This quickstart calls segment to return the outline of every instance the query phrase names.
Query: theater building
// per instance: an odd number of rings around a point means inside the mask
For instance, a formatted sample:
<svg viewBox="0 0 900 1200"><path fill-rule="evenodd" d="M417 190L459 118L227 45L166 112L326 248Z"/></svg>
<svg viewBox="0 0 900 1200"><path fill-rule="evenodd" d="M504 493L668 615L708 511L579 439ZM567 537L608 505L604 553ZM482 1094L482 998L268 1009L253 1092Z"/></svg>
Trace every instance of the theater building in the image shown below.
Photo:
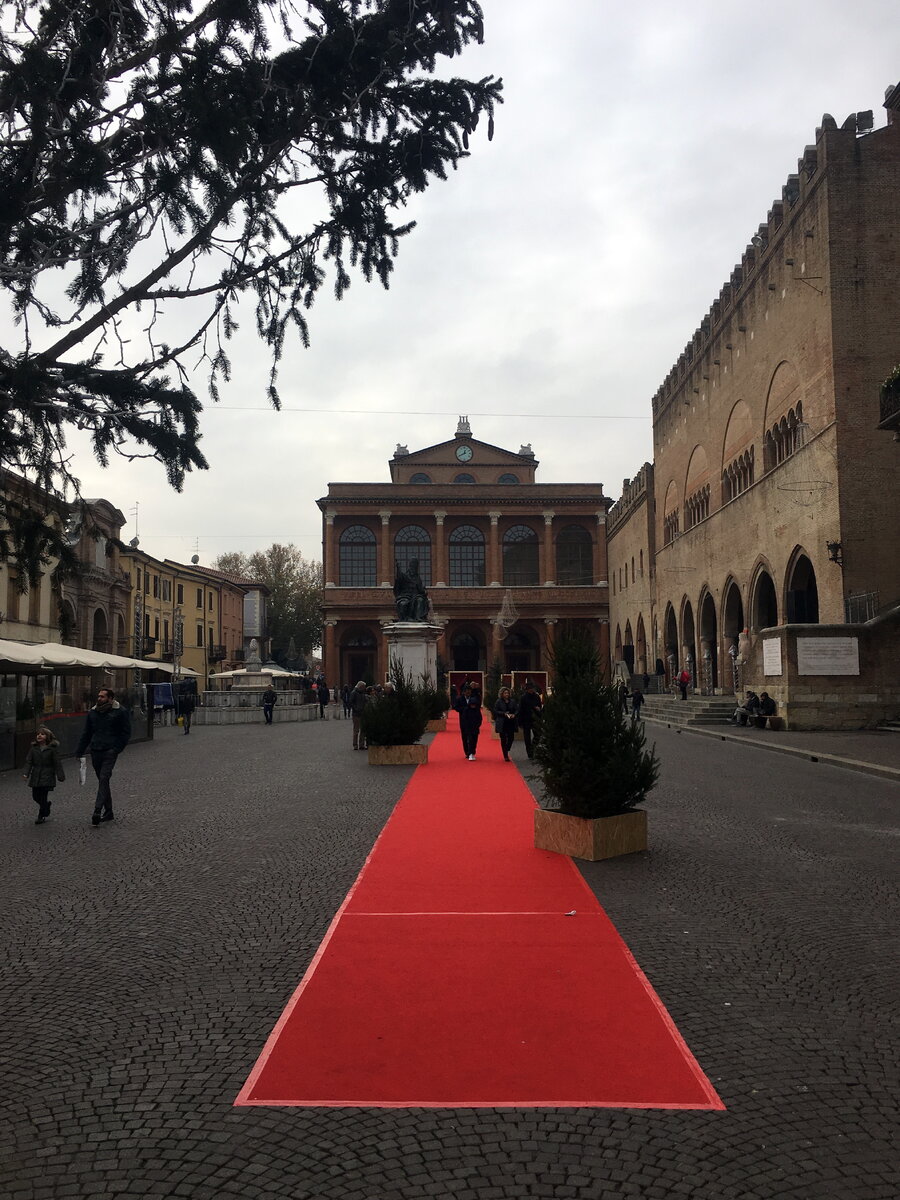
<svg viewBox="0 0 900 1200"><path fill-rule="evenodd" d="M384 680L389 665L383 626L394 620L393 585L396 565L417 561L432 604L431 620L445 629L437 651L449 671L487 672L496 661L504 672L547 671L555 635L564 627L584 627L597 643L603 663L609 659L606 516L610 503L600 483L542 484L535 481L538 463L529 445L514 452L475 439L466 418L461 418L454 438L412 453L399 444L389 464L390 483L333 483L318 504L323 514L324 620L324 670L329 684Z"/></svg>

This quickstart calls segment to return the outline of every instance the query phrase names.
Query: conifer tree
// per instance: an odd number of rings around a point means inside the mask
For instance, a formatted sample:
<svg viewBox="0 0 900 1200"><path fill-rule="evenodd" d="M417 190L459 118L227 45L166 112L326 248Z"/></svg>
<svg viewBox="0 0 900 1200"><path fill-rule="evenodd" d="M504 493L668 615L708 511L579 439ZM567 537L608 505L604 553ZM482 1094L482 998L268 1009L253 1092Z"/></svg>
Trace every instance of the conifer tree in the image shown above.
<svg viewBox="0 0 900 1200"><path fill-rule="evenodd" d="M268 398L278 408L277 366L289 332L308 345L307 312L326 281L341 298L355 270L388 286L400 239L414 227L396 216L411 196L457 167L482 116L491 134L500 81L437 77L437 63L483 37L482 11L473 0L188 0L12 0L4 9L0 53L0 288L7 302L0 339L0 463L57 496L78 494L77 471L65 446L72 427L86 431L101 465L113 454L157 459L177 490L188 471L207 466L199 445L201 403L190 386L191 372L202 364L213 400L230 372L227 344L236 329L242 297L255 306L255 330L269 348Z"/></svg>
<svg viewBox="0 0 900 1200"><path fill-rule="evenodd" d="M561 813L586 818L595 818L627 811L642 801L657 782L659 765L653 750L647 750L641 722L631 720L622 711L615 689L603 682L597 649L587 636L576 633L559 637L553 657L553 690L543 706L540 736L533 751L545 793Z"/></svg>

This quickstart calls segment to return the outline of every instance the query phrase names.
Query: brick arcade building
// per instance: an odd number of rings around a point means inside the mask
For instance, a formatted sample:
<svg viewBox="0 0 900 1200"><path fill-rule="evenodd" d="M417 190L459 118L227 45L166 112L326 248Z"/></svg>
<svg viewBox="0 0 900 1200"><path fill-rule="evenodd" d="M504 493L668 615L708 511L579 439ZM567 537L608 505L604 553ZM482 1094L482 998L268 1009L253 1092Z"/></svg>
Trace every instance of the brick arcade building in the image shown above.
<svg viewBox="0 0 900 1200"><path fill-rule="evenodd" d="M886 97L887 125L873 130L873 113L852 114L840 128L828 114L712 306L652 400L655 460L623 485L623 495L610 512L608 528L613 655L639 671L663 661L668 676L686 666L703 693L766 687L792 727L873 724L897 711L900 698L896 669L900 632L900 485L896 445L879 426L879 387L897 364L900 321L900 86Z"/></svg>
<svg viewBox="0 0 900 1200"><path fill-rule="evenodd" d="M411 453L399 444L390 464L390 483L333 483L318 504L323 514L324 622L324 671L329 685L384 680L389 664L382 626L394 620L393 585L396 562L404 566L416 558L431 601L433 621L445 628L437 650L449 671L488 671L496 660L505 672L547 671L556 630L567 625L588 628L605 662L609 661L606 516L610 503L600 483L541 484L534 481L538 463L529 445L515 453L474 439L466 418L461 418L453 439ZM508 603L512 603L518 618L511 622Z"/></svg>

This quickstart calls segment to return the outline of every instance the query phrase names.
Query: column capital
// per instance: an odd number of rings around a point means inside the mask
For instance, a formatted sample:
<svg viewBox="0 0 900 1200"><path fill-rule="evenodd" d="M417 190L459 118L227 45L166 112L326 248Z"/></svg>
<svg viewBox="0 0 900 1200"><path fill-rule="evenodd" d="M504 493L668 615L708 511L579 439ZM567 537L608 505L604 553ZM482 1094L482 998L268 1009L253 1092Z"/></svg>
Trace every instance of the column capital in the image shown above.
<svg viewBox="0 0 900 1200"><path fill-rule="evenodd" d="M336 510L332 509L325 509L325 520L328 525L333 525L336 515L337 515Z"/></svg>
<svg viewBox="0 0 900 1200"><path fill-rule="evenodd" d="M337 619L327 619L322 623L327 627L332 627L336 626L338 622Z"/></svg>
<svg viewBox="0 0 900 1200"><path fill-rule="evenodd" d="M598 526L605 526L607 522L607 516L605 511L601 512L596 513L597 522Z"/></svg>
<svg viewBox="0 0 900 1200"><path fill-rule="evenodd" d="M435 510L433 515L438 526L442 526L447 515L447 512L444 510Z"/></svg>
<svg viewBox="0 0 900 1200"><path fill-rule="evenodd" d="M492 526L496 526L501 518L502 514L500 511L489 511L487 515L489 516L490 520Z"/></svg>
<svg viewBox="0 0 900 1200"><path fill-rule="evenodd" d="M382 524L386 526L388 523L392 514L391 515L391 510L382 509L384 510L379 510L378 515L380 517Z"/></svg>
<svg viewBox="0 0 900 1200"><path fill-rule="evenodd" d="M559 618L556 616L548 616L544 617L544 621L545 625L555 625L558 621Z"/></svg>
<svg viewBox="0 0 900 1200"><path fill-rule="evenodd" d="M547 510L543 511L543 520L547 526L551 525L555 515L555 512L552 510Z"/></svg>

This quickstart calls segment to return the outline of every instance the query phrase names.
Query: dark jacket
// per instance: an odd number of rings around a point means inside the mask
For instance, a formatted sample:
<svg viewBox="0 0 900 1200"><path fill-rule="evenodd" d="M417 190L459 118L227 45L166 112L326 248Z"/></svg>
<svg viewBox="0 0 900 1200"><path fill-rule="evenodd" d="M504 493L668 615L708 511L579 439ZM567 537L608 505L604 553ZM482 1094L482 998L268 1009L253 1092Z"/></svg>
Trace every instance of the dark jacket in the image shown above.
<svg viewBox="0 0 900 1200"><path fill-rule="evenodd" d="M83 756L88 748L94 751L100 752L113 749L120 753L127 745L131 736L131 721L129 711L114 700L110 709L105 712L99 711L96 705L89 710L82 735L75 753L79 757Z"/></svg>
<svg viewBox="0 0 900 1200"><path fill-rule="evenodd" d="M511 698L508 700L498 698L493 709L495 730L498 734L504 729L510 729L515 730L517 727L517 722L515 716L518 707L516 701ZM509 713L514 715L512 721L505 715Z"/></svg>
<svg viewBox="0 0 900 1200"><path fill-rule="evenodd" d="M541 696L536 691L530 692L526 691L520 698L517 711L518 724L524 728L531 728L535 722L539 721L542 708Z"/></svg>
<svg viewBox="0 0 900 1200"><path fill-rule="evenodd" d="M318 690L318 700L321 705L327 705L330 701L330 693L328 687L323 684L320 684Z"/></svg>
<svg viewBox="0 0 900 1200"><path fill-rule="evenodd" d="M194 693L190 692L186 692L179 695L177 699L177 710L179 714L194 714L196 707L196 699Z"/></svg>
<svg viewBox="0 0 900 1200"><path fill-rule="evenodd" d="M775 701L768 695L765 699L760 699L759 704L758 711L761 716L772 716L776 714L777 707Z"/></svg>
<svg viewBox="0 0 900 1200"><path fill-rule="evenodd" d="M270 687L262 694L261 702L264 707L273 707L277 702L278 697L275 689Z"/></svg>
<svg viewBox="0 0 900 1200"><path fill-rule="evenodd" d="M365 690L355 688L350 692L349 705L352 715L360 716L368 701L368 696Z"/></svg>
<svg viewBox="0 0 900 1200"><path fill-rule="evenodd" d="M480 727L482 723L482 714L480 704L473 704L469 703L459 711L459 719L461 729L466 729L472 732L476 732Z"/></svg>
<svg viewBox="0 0 900 1200"><path fill-rule="evenodd" d="M35 788L54 788L57 780L64 781L65 776L59 751L59 742L55 739L45 747L36 742L30 747L24 766L28 786Z"/></svg>

